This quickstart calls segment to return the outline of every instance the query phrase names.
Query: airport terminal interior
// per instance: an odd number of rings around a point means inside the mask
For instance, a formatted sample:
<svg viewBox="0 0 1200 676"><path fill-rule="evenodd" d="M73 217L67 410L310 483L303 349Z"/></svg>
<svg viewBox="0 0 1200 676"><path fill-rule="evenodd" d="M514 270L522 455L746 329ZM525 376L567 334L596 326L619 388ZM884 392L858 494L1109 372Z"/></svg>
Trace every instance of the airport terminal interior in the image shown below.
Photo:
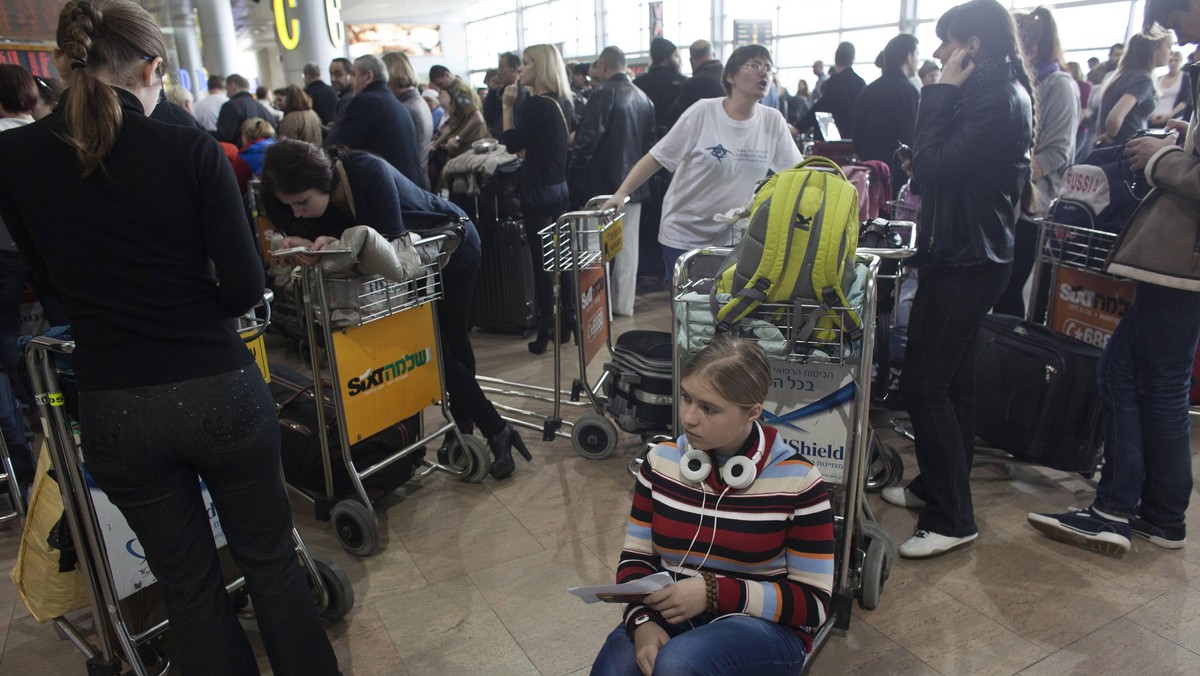
<svg viewBox="0 0 1200 676"><path fill-rule="evenodd" d="M379 542L371 555L355 556L305 495L291 491L294 523L313 557L337 563L355 598L342 617L324 623L344 676L587 674L605 639L623 617L619 603L584 604L568 588L614 584L636 480L630 469L646 450L642 435L620 431L612 454L598 460L576 451L569 424L593 412L586 399L570 401L581 358L578 337L535 356L526 348L530 330L502 331L477 327L470 333L485 390L504 415L533 423L518 429L533 455L506 478L467 482L441 471L413 478L374 503ZM848 628L834 630L806 668L810 674L1114 675L1200 673L1200 541L1170 550L1136 537L1124 555L1105 555L1043 537L1026 521L1028 512L1059 512L1091 502L1098 476L1060 471L1015 458L980 441L969 480L980 537L964 547L930 559L892 558L874 610L850 602ZM168 80L204 100L206 75L240 73L255 87L304 86L304 64L318 62L326 82L331 59L403 51L424 85L438 64L482 89L500 54L543 43L554 44L566 62L592 62L607 45L620 46L635 73L647 69L653 38L664 37L680 48L683 75L689 75L688 44L707 39L722 62L741 44L762 43L771 53L781 95L815 84L813 62L833 63L839 43L857 45L854 67L868 83L880 76L874 57L899 32L917 36L921 62L934 58L936 21L955 0L272 0L140 0L162 27L172 54ZM85 657L60 627L33 619L14 583L0 583L0 676L86 674ZM1141 30L1145 0L1076 0L1044 3L1056 16L1065 60L1084 63ZM0 0L0 63L17 63L43 79L59 76L51 55L60 0ZM610 318L611 339L633 330L671 332L677 300L660 264L639 276L633 315ZM863 415L864 425L903 465L887 467L893 482L902 485L918 474L914 443L891 424L905 412L877 405ZM914 535L918 512L886 503L874 488L864 492L869 511L896 546ZM269 328L262 344L271 363L311 375L310 342ZM0 572L16 566L24 519L0 522ZM555 388L564 393L562 434L547 443L540 423L552 415ZM242 619L263 674L272 673L252 617ZM610 349L603 345L585 369L587 383L602 381ZM94 621L86 607L66 615L86 637L94 637ZM425 430L443 425L441 410L433 405L422 412ZM540 387L535 398L511 396L512 387L498 380ZM1194 488L1186 520L1200 525L1200 505ZM153 595L134 614L162 617ZM1025 0L1000 0L1015 12L1033 9ZM41 435L34 411L30 430ZM1192 449L1200 442L1193 422ZM316 348L327 366L330 352ZM433 460L436 440L424 454Z"/></svg>

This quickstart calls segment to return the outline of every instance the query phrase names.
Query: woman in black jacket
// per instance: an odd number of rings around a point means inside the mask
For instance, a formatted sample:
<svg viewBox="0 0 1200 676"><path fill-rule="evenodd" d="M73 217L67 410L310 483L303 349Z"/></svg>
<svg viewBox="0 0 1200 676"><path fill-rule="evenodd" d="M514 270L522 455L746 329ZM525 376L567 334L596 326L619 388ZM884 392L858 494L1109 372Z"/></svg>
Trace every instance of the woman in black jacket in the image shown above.
<svg viewBox="0 0 1200 676"><path fill-rule="evenodd" d="M529 353L542 354L553 335L553 278L543 267L542 239L538 232L556 221L570 207L566 171L572 126L573 112L563 93L570 91L565 68L556 46L541 44L525 48L519 76L521 82L531 93L521 104L520 115L515 114L517 84L507 86L503 96L502 141L510 152L526 152L520 182L522 211L529 246L533 257L538 328L537 338L528 344ZM574 292L570 274L560 272L560 296L563 300L562 341L566 342L574 326ZM513 121L519 118L522 123L518 126Z"/></svg>
<svg viewBox="0 0 1200 676"><path fill-rule="evenodd" d="M56 40L69 87L63 109L43 120L0 135L0 157L30 160L0 162L0 211L32 271L47 280L66 304L76 345L72 360L78 387L82 453L91 477L125 517L164 593L173 636L172 661L184 675L257 675L257 661L225 590L208 512L214 505L234 559L241 568L274 674L337 675L337 659L321 624L293 544L291 509L280 475L280 434L273 400L251 354L234 330L234 320L263 298L264 276L235 178L217 142L201 130L164 124L147 117L159 101L167 49L161 32L147 11L129 0L71 0L60 13ZM211 494L211 503L201 495L201 478Z"/></svg>
<svg viewBox="0 0 1200 676"><path fill-rule="evenodd" d="M923 88L910 173L922 196L919 230L920 284L912 310L901 389L913 423L920 474L908 487L887 489L883 497L892 504L922 509L914 536L900 547L900 555L911 558L935 556L977 538L969 482L975 433L974 348L979 325L1005 288L1011 272L1015 223L1029 184L1033 118L1031 86L1012 16L997 0L974 0L950 9L935 26L941 43L934 55L945 66L939 83Z"/></svg>

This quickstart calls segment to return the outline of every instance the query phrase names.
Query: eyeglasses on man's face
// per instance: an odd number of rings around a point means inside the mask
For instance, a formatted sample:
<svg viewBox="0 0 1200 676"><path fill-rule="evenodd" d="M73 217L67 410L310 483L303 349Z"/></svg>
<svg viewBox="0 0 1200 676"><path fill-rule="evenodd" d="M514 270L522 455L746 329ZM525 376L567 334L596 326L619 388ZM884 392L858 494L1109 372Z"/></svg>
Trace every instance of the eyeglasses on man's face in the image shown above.
<svg viewBox="0 0 1200 676"><path fill-rule="evenodd" d="M758 61L750 61L742 65L743 68L751 71L757 74L774 74L777 72L770 63L766 63Z"/></svg>

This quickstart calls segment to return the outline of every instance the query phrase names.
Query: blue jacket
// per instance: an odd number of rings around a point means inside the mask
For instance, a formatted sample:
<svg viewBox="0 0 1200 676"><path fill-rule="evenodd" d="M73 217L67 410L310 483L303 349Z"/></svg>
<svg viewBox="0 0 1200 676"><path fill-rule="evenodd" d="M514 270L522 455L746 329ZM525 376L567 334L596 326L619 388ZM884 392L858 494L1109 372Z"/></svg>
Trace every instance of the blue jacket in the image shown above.
<svg viewBox="0 0 1200 676"><path fill-rule="evenodd" d="M239 152L239 156L243 159L250 168L256 178L261 178L264 160L267 149L276 143L274 138L268 137L242 148Z"/></svg>
<svg viewBox="0 0 1200 676"><path fill-rule="evenodd" d="M383 82L372 82L362 91L349 100L343 115L325 138L324 147L332 147L341 145L353 150L362 150L376 154L397 169L412 182L420 186L420 166L416 134L411 115L388 89Z"/></svg>

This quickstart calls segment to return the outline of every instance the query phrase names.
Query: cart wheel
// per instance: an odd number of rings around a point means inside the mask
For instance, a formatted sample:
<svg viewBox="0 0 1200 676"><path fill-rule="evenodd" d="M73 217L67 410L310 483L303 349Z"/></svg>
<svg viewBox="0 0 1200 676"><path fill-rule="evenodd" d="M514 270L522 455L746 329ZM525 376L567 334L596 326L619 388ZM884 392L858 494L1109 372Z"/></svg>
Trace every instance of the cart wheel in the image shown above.
<svg viewBox="0 0 1200 676"><path fill-rule="evenodd" d="M335 562L314 556L312 560L316 569L313 573L319 576L327 596L323 600L320 595L320 588L315 584L311 584L311 589L315 603L318 607L320 616L326 620L335 621L342 619L353 607L355 602L355 596L352 584L344 570Z"/></svg>
<svg viewBox="0 0 1200 676"><path fill-rule="evenodd" d="M877 608L883 591L883 586L887 576L885 571L887 567L886 554L886 546L880 538L872 538L869 542L862 569L859 603L864 610L873 610Z"/></svg>
<svg viewBox="0 0 1200 676"><path fill-rule="evenodd" d="M614 424L607 418L598 414L590 413L583 416L575 424L572 431L572 440L575 451L587 459L600 460L610 457L615 451L617 439L617 430Z"/></svg>
<svg viewBox="0 0 1200 676"><path fill-rule="evenodd" d="M330 514L336 537L345 550L357 556L370 556L378 549L380 534L373 510L356 499L345 499L335 504Z"/></svg>
<svg viewBox="0 0 1200 676"><path fill-rule="evenodd" d="M877 493L888 487L899 484L903 477L904 468L903 461L892 447L884 442L878 435L872 435L868 472L865 489L869 493Z"/></svg>
<svg viewBox="0 0 1200 676"><path fill-rule="evenodd" d="M461 480L470 483L479 483L487 477L491 466L492 456L490 450L484 441L472 435L463 434L463 438L466 448L465 453L460 445L455 444L451 452L451 465L461 473Z"/></svg>

